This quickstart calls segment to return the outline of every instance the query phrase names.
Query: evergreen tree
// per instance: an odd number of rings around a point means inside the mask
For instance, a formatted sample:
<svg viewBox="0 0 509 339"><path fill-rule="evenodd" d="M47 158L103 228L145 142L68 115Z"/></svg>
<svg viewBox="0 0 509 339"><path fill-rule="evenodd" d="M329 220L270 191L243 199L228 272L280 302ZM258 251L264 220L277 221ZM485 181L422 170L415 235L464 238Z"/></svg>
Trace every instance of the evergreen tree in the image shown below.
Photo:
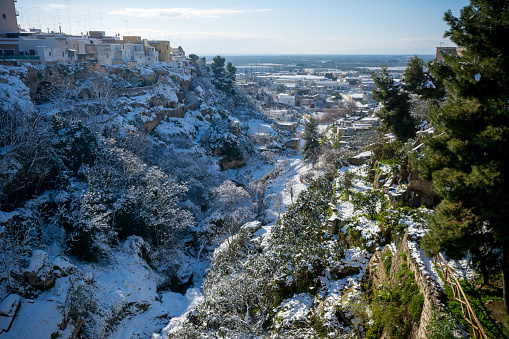
<svg viewBox="0 0 509 339"><path fill-rule="evenodd" d="M403 81L404 83L403 88L408 92L418 95L421 99L428 100L441 100L445 95L445 89L442 81L432 76L429 69L434 64L431 61L426 67L422 59L415 56L409 62L403 76Z"/></svg>
<svg viewBox="0 0 509 339"><path fill-rule="evenodd" d="M394 134L398 140L404 141L415 136L415 122L410 113L409 95L405 92L401 91L401 85L395 82L391 75L390 75L386 66L382 66L382 73L374 72L373 77L376 87L372 93L373 99L382 103L384 107L375 113L382 121L384 127Z"/></svg>
<svg viewBox="0 0 509 339"><path fill-rule="evenodd" d="M319 157L321 150L321 146L320 142L321 138L320 134L318 130L318 121L313 117L304 123L304 133L303 138L305 143L302 149L302 154L305 161L310 162L315 165Z"/></svg>
<svg viewBox="0 0 509 339"><path fill-rule="evenodd" d="M216 88L229 94L233 94L234 82L235 78L236 68L229 61L227 65L225 70L225 58L218 55L219 56L214 57L212 62L210 66L213 74L212 82L216 87Z"/></svg>
<svg viewBox="0 0 509 339"><path fill-rule="evenodd" d="M508 152L509 132L509 45L506 40L509 33L509 3L505 1L472 0L470 4L463 9L459 18L454 17L450 11L445 14L445 20L451 28L444 35L466 49L459 55L444 55L445 63L433 69L435 73L443 77L447 91L447 102L437 110L431 120L436 134L426 142L423 156L417 165L428 177L433 179L433 188L443 199L437 207L430 224L430 231L422 243L430 254L444 250L449 254L471 254L475 264L486 269L498 266L502 268L505 306L509 310L509 232L506 224L509 207L509 156Z"/></svg>
<svg viewBox="0 0 509 339"><path fill-rule="evenodd" d="M403 88L407 91L416 94L420 94L421 90L426 86L426 75L424 69L424 61L416 56L414 56L409 62L405 71L403 75L403 81L404 83Z"/></svg>
<svg viewBox="0 0 509 339"><path fill-rule="evenodd" d="M231 62L228 62L226 65L226 71L229 77L232 81L235 81L237 69Z"/></svg>

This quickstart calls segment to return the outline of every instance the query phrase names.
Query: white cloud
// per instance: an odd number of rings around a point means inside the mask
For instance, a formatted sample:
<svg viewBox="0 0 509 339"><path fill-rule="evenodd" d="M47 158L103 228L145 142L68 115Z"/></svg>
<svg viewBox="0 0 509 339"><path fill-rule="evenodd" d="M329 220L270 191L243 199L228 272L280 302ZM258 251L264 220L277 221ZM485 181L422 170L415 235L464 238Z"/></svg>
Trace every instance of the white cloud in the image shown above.
<svg viewBox="0 0 509 339"><path fill-rule="evenodd" d="M153 8L149 9L139 8L124 8L126 9L110 12L108 14L125 15L146 18L170 18L189 19L197 17L200 18L217 18L221 16L241 13L245 12L243 10L225 9L218 8L216 9L206 9L182 8L175 8L159 9Z"/></svg>
<svg viewBox="0 0 509 339"><path fill-rule="evenodd" d="M257 9L259 10L255 10L255 12L268 12L272 10L270 9Z"/></svg>
<svg viewBox="0 0 509 339"><path fill-rule="evenodd" d="M59 4L49 4L45 6L46 11L47 10L50 10L61 9L65 7L65 5Z"/></svg>

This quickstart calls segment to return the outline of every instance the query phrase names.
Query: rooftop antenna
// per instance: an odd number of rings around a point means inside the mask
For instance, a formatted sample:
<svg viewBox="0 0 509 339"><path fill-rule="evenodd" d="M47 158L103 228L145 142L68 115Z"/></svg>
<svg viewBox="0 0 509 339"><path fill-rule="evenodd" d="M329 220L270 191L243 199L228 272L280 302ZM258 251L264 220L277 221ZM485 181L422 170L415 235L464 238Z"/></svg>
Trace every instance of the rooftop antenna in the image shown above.
<svg viewBox="0 0 509 339"><path fill-rule="evenodd" d="M58 8L56 9L57 13L57 17L58 23L59 32L62 33L61 29L61 25L59 17L59 10Z"/></svg>
<svg viewBox="0 0 509 339"><path fill-rule="evenodd" d="M20 17L22 22L22 26L26 26L24 25L23 12L23 7L20 7L20 14L21 12Z"/></svg>
<svg viewBox="0 0 509 339"><path fill-rule="evenodd" d="M71 24L70 18L69 5L69 0L66 0L67 4L67 10L68 18L69 30L69 34L72 35Z"/></svg>
<svg viewBox="0 0 509 339"><path fill-rule="evenodd" d="M102 16L103 12L99 12L101 21L101 30L104 31L103 24Z"/></svg>
<svg viewBox="0 0 509 339"><path fill-rule="evenodd" d="M27 12L25 8L25 13L26 19L27 17L29 32L30 30L30 25L31 27L29 17Z"/></svg>
<svg viewBox="0 0 509 339"><path fill-rule="evenodd" d="M90 13L90 9L88 9L89 26L89 31L92 30L91 20Z"/></svg>
<svg viewBox="0 0 509 339"><path fill-rule="evenodd" d="M128 20L125 20L126 29L128 37L130 35L128 23Z"/></svg>
<svg viewBox="0 0 509 339"><path fill-rule="evenodd" d="M84 15L82 15L83 19L84 27L84 32L87 32L86 25L86 16Z"/></svg>
<svg viewBox="0 0 509 339"><path fill-rule="evenodd" d="M117 35L120 36L119 30L119 26L118 21L116 21L117 29Z"/></svg>
<svg viewBox="0 0 509 339"><path fill-rule="evenodd" d="M38 18L39 26L40 30L42 28L40 16L40 7L36 7L38 11Z"/></svg>

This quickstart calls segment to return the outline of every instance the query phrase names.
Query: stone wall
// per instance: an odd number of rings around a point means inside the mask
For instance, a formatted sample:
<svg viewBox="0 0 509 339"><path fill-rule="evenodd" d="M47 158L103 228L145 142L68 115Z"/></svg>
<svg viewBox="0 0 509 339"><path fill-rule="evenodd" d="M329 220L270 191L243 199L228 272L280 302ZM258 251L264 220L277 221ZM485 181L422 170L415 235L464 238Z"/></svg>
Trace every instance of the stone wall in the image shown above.
<svg viewBox="0 0 509 339"><path fill-rule="evenodd" d="M443 311L445 310L445 306L442 301L442 289L427 270L421 258L421 254L417 243L408 239L408 231L407 231L399 247L396 257L402 260L399 255L402 251L407 253L407 267L413 272L420 291L424 296L424 303L419 324L415 324L409 336L409 339L422 339L426 338L426 328L429 324L433 313ZM398 264L401 265L401 260Z"/></svg>
<svg viewBox="0 0 509 339"><path fill-rule="evenodd" d="M419 323L414 323L411 331L408 337L410 339L426 339L426 328L429 324L434 312L441 312L445 310L445 306L442 301L442 290L440 286L429 273L421 258L421 254L417 243L408 239L408 231L400 243L396 253L392 258L392 266L387 276L382 260L385 253L390 250L388 245L383 251L379 251L374 254L370 262L371 272L371 276L373 279L373 286L377 286L385 282L390 282L393 276L397 274L403 262L403 259L400 254L406 251L406 263L409 270L413 272L420 291L424 297L423 309ZM374 269L375 265L379 267Z"/></svg>

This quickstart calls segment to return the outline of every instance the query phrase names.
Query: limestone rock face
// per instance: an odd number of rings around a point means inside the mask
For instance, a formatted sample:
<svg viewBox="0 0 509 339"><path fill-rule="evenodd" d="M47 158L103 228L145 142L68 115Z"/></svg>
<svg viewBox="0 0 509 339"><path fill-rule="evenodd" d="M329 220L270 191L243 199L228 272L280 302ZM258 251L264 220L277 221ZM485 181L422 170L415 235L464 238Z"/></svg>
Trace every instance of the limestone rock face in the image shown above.
<svg viewBox="0 0 509 339"><path fill-rule="evenodd" d="M419 173L415 171L411 171L408 177L408 190L410 193L409 199L411 207L418 207L422 205L432 206L435 202L436 198L436 194L431 190L432 182L425 180L420 177Z"/></svg>
<svg viewBox="0 0 509 339"><path fill-rule="evenodd" d="M228 159L224 158L219 161L220 168L223 170L232 169L240 167L244 165L246 160L244 158L234 159Z"/></svg>
<svg viewBox="0 0 509 339"><path fill-rule="evenodd" d="M387 174L385 173L376 173L374 177L373 186L376 189L382 188L384 185L387 179Z"/></svg>
<svg viewBox="0 0 509 339"><path fill-rule="evenodd" d="M37 287L47 287L51 285L54 281L53 268L49 261L48 253L40 250L35 250L31 258L29 268L25 272L25 276L28 281L32 286Z"/></svg>

